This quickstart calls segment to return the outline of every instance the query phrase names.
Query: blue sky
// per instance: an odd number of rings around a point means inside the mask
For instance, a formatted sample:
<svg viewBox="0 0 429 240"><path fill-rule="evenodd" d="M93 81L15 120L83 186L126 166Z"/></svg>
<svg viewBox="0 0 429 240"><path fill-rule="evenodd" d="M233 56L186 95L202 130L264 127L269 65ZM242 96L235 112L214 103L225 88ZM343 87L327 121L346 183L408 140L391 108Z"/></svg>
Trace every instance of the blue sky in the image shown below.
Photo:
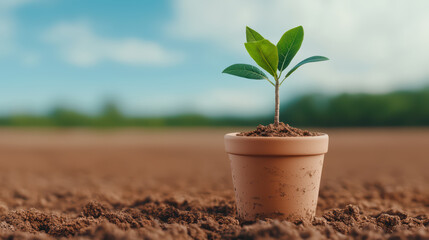
<svg viewBox="0 0 429 240"><path fill-rule="evenodd" d="M234 63L253 63L243 47L245 36L244 29L247 24L275 43L286 30L301 24L306 32L304 42L293 63L313 55L325 55L332 61L305 66L298 70L281 89L281 97L286 100L308 92L317 92L331 94L342 92L385 92L402 88L415 88L429 84L429 71L427 67L429 47L429 17L426 11L429 7L429 1L354 1L332 0L323 3L319 1L241 0L234 1L224 0L213 1L193 0L158 1L127 1L77 0L71 1L49 0L0 0L0 114L20 113L24 112L45 113L55 106L64 105L94 113L108 99L114 99L128 115L168 115L184 112L194 112L210 115L254 115L271 113L274 99L272 86L266 82L241 79L219 73L227 66Z"/></svg>

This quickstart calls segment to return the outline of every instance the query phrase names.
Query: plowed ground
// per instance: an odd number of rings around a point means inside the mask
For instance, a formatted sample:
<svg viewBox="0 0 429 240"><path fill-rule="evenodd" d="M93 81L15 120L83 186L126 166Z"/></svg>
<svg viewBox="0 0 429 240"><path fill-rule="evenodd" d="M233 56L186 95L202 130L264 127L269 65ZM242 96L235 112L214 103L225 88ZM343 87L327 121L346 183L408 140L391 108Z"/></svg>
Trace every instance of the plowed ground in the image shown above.
<svg viewBox="0 0 429 240"><path fill-rule="evenodd" d="M267 219L243 224L237 220L228 159L223 150L223 135L232 129L92 130L59 130L1 129L0 137L0 237L6 239L56 239L61 238L94 239L262 239L270 238L289 239L345 239L349 238L368 239L429 239L429 129L324 129L330 136L330 150L326 157L318 205L317 217L311 222L299 220L292 222Z"/></svg>

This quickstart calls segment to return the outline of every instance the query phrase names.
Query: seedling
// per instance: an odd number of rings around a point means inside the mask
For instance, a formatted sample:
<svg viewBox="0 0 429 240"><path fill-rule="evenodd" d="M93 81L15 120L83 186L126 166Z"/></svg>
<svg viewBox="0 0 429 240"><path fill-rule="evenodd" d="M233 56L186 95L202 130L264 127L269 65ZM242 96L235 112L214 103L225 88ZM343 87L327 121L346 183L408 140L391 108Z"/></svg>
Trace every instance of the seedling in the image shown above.
<svg viewBox="0 0 429 240"><path fill-rule="evenodd" d="M265 79L275 87L275 113L274 122L275 126L279 126L279 110L280 106L279 93L279 88L285 80L287 78L296 70L301 66L307 63L330 60L328 58L321 56L312 56L300 62L288 71L286 75L282 78L283 71L287 68L294 57L299 50L303 41L304 33L302 25L289 30L284 34L276 45L273 44L268 40L264 38L256 31L246 26L246 43L244 43L245 47L249 54L257 64L269 73L275 79L272 82L263 71L253 65L245 64L235 64L226 68L223 72L229 74L245 78L257 80L261 80Z"/></svg>

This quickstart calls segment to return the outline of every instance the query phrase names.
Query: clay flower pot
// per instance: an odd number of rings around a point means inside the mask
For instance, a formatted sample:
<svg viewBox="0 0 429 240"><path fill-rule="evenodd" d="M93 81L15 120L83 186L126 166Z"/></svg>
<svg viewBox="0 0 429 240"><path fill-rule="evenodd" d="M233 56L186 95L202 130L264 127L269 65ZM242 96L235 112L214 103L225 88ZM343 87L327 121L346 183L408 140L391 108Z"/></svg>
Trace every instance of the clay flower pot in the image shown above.
<svg viewBox="0 0 429 240"><path fill-rule="evenodd" d="M257 219L269 218L284 219L299 217L309 219L314 217L316 210L324 156L328 149L329 135L297 137L258 137L236 136L237 133L225 134L225 148L230 158L238 215L241 220L250 221Z"/></svg>

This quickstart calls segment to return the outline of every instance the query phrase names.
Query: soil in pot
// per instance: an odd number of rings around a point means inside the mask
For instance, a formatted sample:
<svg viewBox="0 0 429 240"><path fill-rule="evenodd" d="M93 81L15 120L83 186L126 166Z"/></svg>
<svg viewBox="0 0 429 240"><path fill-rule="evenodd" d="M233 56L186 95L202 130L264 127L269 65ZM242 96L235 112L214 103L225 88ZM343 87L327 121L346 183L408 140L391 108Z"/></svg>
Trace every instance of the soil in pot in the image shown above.
<svg viewBox="0 0 429 240"><path fill-rule="evenodd" d="M261 125L257 126L256 130L245 132L238 133L237 136L261 137L291 137L314 136L319 136L323 134L321 133L315 132L311 132L307 130L303 130L298 128L295 128L289 125L282 122L281 121L277 127L273 124L265 125L267 126Z"/></svg>

